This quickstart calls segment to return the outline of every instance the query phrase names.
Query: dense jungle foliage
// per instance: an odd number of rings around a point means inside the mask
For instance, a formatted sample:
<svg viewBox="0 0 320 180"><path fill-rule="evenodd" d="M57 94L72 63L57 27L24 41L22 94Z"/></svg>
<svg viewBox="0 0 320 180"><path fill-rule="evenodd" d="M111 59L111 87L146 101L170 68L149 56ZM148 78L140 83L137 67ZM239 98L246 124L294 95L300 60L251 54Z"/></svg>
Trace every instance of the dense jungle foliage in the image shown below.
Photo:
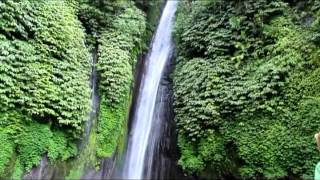
<svg viewBox="0 0 320 180"><path fill-rule="evenodd" d="M1 117L0 132L1 136L0 171L0 176L7 176L11 173L10 164L19 163L23 170L28 170L34 165L39 164L42 155L47 152L50 159L66 159L77 154L75 140L82 132L83 127L89 108L90 90L88 84L88 79L90 71L89 53L84 44L84 33L76 15L76 10L69 2L59 1L19 1L8 0L0 2L0 44L1 52L0 77Z"/></svg>
<svg viewBox="0 0 320 180"><path fill-rule="evenodd" d="M179 4L174 32L177 48L176 68L174 74L175 108L181 154L179 163L185 171L205 177L214 178L230 175L247 178L260 177L272 178L289 177L312 178L315 165L320 159L313 136L320 128L320 32L320 1L316 0L301 1L297 0L215 0L211 1L183 1Z"/></svg>
<svg viewBox="0 0 320 180"><path fill-rule="evenodd" d="M97 157L109 157L115 152L118 142L126 131L125 125L129 108L133 76L133 72L138 54L145 50L147 42L153 32L160 10L151 13L151 9L159 9L160 3L155 1L143 2L126 1L79 0L54 0L50 1L42 0L2 0L0 4L0 122L0 177L7 177L20 178L24 172L39 164L42 157L47 154L51 162L64 161L79 155L78 144L83 135L85 123L88 119L90 110L90 85L89 81L92 65L92 57L97 51L97 69L99 77L99 93L101 101L99 117L90 135L94 150Z"/></svg>
<svg viewBox="0 0 320 180"><path fill-rule="evenodd" d="M133 68L136 62L137 56L141 49L140 45L141 43L141 38L144 34L146 28L144 16L140 10L136 8L128 8L113 21L113 27L102 33L99 40L101 47L99 50L99 60L97 66L101 76L100 83L101 100L100 117L98 125L98 149L97 147L98 156L105 157L110 157L113 153L116 147L121 134L126 133L121 130L127 119L127 114L129 111L129 104L131 88L131 83L133 80ZM118 137L119 138L109 138L113 136Z"/></svg>
<svg viewBox="0 0 320 180"><path fill-rule="evenodd" d="M186 0L179 3L173 35L177 46L177 55L175 71L172 75L174 84L174 108L178 131L178 144L181 154L179 164L187 174L207 178L219 178L231 176L245 178L312 178L315 165L320 159L313 136L320 128L320 0L213 0L207 1ZM163 1L156 0L1 0L0 7L0 178L20 178L33 167L38 166L43 156L47 156L52 164L71 161L72 168L67 170L66 177L70 179L80 179L89 163L99 168L99 159L111 157L123 147L132 92L135 66L138 55L147 50L147 46L155 29ZM91 109L91 98L90 76L93 66L97 66L100 103L97 117L93 120L86 148L81 149L82 140ZM95 57L97 64L93 63Z"/></svg>

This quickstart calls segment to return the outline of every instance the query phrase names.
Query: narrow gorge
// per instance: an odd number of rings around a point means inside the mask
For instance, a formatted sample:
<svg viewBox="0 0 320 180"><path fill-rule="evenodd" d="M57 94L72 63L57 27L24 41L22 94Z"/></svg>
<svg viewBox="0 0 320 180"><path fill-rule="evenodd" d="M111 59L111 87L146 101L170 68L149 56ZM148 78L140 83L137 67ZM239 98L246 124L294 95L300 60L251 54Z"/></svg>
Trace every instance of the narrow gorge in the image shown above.
<svg viewBox="0 0 320 180"><path fill-rule="evenodd" d="M63 179L183 179L187 180L220 179L315 179L320 172L320 156L314 134L320 131L320 0L119 0L0 0L0 179L48 180Z"/></svg>
<svg viewBox="0 0 320 180"><path fill-rule="evenodd" d="M128 141L126 156L124 159L124 166L122 174L120 177L126 179L135 179L152 178L152 172L145 172L145 167L147 171L152 169L154 165L153 161L154 153L159 151L159 144L158 140L162 135L163 130L162 129L165 122L163 116L160 116L165 109L161 109L161 106L156 107L166 96L162 90L162 94L158 94L159 85L162 75L162 73L167 61L172 53L173 45L172 46L171 32L173 23L173 19L177 2L175 1L168 1L164 8L163 13L161 18L149 52L146 58L146 62L143 74L142 74L140 86L138 93L137 102L133 111L132 126ZM157 95L158 95L158 103L156 103Z"/></svg>

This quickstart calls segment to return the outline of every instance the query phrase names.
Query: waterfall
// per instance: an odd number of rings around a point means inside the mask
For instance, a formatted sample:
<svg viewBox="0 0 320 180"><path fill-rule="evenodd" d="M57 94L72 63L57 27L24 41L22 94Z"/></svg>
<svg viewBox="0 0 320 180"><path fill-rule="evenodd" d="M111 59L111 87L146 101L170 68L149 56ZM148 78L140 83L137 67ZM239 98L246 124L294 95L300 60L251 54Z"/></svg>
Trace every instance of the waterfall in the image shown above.
<svg viewBox="0 0 320 180"><path fill-rule="evenodd" d="M86 122L85 127L84 136L79 145L78 144L78 148L81 152L83 150L88 143L89 141L90 132L94 121L97 116L97 115L99 108L99 102L98 83L98 78L96 66L97 62L97 47L93 49L91 53L91 73L90 77L91 97L91 110L89 114L88 119Z"/></svg>
<svg viewBox="0 0 320 180"><path fill-rule="evenodd" d="M159 85L166 62L170 57L171 52L173 48L171 33L175 11L177 5L177 1L167 1L164 9L150 50L147 57L146 62L147 62L144 74L142 76L136 105L133 111L132 128L129 135L124 167L121 174L122 178L131 179L137 179L146 178L144 170L147 164L151 167L150 158L145 158L149 154L153 154L154 149L155 137L159 137L159 133L161 133L161 127L154 126L155 121L155 107Z"/></svg>

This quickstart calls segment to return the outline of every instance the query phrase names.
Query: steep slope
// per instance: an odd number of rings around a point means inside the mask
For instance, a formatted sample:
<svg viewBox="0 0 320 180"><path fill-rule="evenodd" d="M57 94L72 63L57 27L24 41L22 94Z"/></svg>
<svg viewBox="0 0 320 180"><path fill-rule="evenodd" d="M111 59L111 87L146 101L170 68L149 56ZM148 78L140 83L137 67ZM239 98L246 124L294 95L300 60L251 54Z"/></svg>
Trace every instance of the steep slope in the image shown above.
<svg viewBox="0 0 320 180"><path fill-rule="evenodd" d="M179 145L181 152L180 164L186 172L192 173L209 178L230 176L279 178L290 176L312 178L314 166L320 159L313 138L314 133L319 131L320 117L319 111L320 101L319 87L320 57L319 47L320 43L320 1L272 1L258 0L232 1L219 0L217 1L187 1L181 2L177 15L175 34L178 53L176 69L173 75L174 82L176 119L179 133Z"/></svg>
<svg viewBox="0 0 320 180"><path fill-rule="evenodd" d="M47 155L51 163L71 162L64 171L65 175L71 178L80 178L84 172L84 167L88 165L98 166L100 158L111 157L121 143L126 130L127 115L131 101L131 93L134 70L137 56L146 48L146 44L155 25L157 13L150 13L151 9L159 12L160 4L153 1L144 4L145 12L139 10L133 1L66 0L57 1L11 0L5 0L0 2L0 107L0 141L2 145L0 149L0 177L7 178L21 178L23 173L40 164L41 157ZM89 116L90 106L90 90L89 81L92 64L90 55L92 51L97 58L97 66L101 104L98 119L94 121L89 135L87 147L82 150L77 147L82 139L86 122ZM146 17L151 20L147 25Z"/></svg>
<svg viewBox="0 0 320 180"><path fill-rule="evenodd" d="M51 160L59 158L65 159L76 154L75 139L81 132L89 106L89 88L88 83L89 71L88 52L84 44L84 33L77 18L75 10L69 2L59 1L24 1L18 2L9 0L0 2L1 13L0 18L0 26L1 69L0 73L1 99L1 144L3 144L0 161L0 174L4 175L10 171L8 164L12 157L16 157L18 165L27 170L39 163L42 155L47 152Z"/></svg>

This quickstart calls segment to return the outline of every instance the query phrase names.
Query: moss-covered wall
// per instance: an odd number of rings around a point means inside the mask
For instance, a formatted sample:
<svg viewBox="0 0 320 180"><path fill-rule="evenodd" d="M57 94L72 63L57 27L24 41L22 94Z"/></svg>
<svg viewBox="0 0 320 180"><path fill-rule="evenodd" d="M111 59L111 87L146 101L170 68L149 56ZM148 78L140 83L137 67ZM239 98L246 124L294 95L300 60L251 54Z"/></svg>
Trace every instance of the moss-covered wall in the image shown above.
<svg viewBox="0 0 320 180"><path fill-rule="evenodd" d="M147 26L151 28L146 19L149 15L137 8L134 1L60 0L45 1L21 0L5 0L0 2L0 127L0 177L7 178L11 177L20 178L23 173L38 165L43 155L47 154L51 163L56 161L58 167L66 168L68 172L63 173L70 178L80 178L84 172L84 168L89 165L98 166L98 158L109 157L115 152L117 146L121 146L126 130L127 119L131 100L131 92L133 80L133 72L138 54L147 48ZM79 152L76 146L81 139L90 108L90 95L89 78L91 70L91 61L90 52L94 49L98 50L97 61L97 67L99 78L99 91L101 102L98 119L94 121L87 147Z"/></svg>
<svg viewBox="0 0 320 180"><path fill-rule="evenodd" d="M11 169L7 169L11 160L17 159L16 166L28 171L32 166L39 164L42 155L47 152L49 157L53 161L57 159L66 159L76 154L75 140L81 134L86 115L89 109L89 102L90 90L88 84L90 65L88 60L89 54L84 44L85 36L81 24L76 17L76 10L69 2L61 1L20 1L6 0L0 2L0 79L0 114L1 119L0 130L2 145L0 159L0 177L6 176L11 173Z"/></svg>
<svg viewBox="0 0 320 180"><path fill-rule="evenodd" d="M116 148L119 139L124 132L123 124L127 122L131 93L133 77L133 72L138 54L141 49L142 39L146 28L145 17L141 11L132 5L131 7L126 9L113 23L113 28L103 32L99 41L100 45L99 46L98 63L97 65L100 76L100 84L101 104L98 125L98 146L97 148L98 156L103 157L110 157Z"/></svg>
<svg viewBox="0 0 320 180"><path fill-rule="evenodd" d="M176 68L173 76L174 80L176 121L178 126L181 155L179 163L186 172L210 178L219 178L229 175L248 178L259 177L277 178L288 177L312 178L315 165L320 159L313 136L320 129L319 98L319 71L320 53L319 49L320 31L320 2L315 0L303 1L229 0L219 0L215 1L181 1L178 10L175 31L178 55Z"/></svg>

